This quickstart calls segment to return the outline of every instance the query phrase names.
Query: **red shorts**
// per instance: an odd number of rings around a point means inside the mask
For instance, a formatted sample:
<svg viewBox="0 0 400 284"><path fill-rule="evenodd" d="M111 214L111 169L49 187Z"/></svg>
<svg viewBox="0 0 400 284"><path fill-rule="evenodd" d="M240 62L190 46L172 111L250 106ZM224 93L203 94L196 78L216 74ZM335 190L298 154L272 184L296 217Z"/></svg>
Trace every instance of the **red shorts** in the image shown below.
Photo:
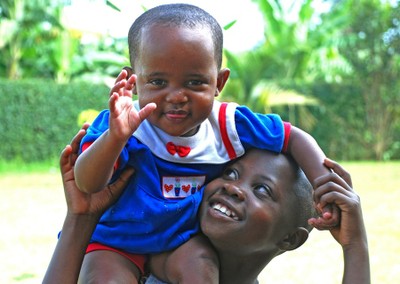
<svg viewBox="0 0 400 284"><path fill-rule="evenodd" d="M98 250L103 250L112 251L117 253L127 258L136 265L142 274L143 276L144 272L144 268L147 257L146 255L134 254L129 253L98 243L90 243L86 249L86 253L87 253Z"/></svg>

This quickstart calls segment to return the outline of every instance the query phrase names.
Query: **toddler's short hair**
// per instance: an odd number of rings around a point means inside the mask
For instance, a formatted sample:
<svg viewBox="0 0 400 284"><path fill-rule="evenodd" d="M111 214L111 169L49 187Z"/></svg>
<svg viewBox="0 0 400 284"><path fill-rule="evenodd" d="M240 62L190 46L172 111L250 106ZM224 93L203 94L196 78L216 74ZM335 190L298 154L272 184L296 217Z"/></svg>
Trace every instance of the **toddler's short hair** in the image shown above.
<svg viewBox="0 0 400 284"><path fill-rule="evenodd" d="M131 66L134 70L134 59L138 56L142 31L144 27L147 27L156 24L171 26L184 27L188 28L205 27L209 29L213 40L214 48L214 54L218 69L220 69L222 64L223 34L222 29L214 17L202 9L196 6L188 4L168 4L164 5L160 5L146 11L136 19L129 30L128 39L129 50Z"/></svg>

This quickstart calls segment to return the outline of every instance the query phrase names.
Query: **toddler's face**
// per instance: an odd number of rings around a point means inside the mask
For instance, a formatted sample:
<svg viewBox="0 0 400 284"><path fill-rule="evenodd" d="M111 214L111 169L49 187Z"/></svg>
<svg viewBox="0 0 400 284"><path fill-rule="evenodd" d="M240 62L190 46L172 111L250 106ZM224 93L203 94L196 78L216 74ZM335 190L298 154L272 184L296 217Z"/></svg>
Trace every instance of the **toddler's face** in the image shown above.
<svg viewBox="0 0 400 284"><path fill-rule="evenodd" d="M187 29L189 28L154 25L143 29L141 43L138 56L135 60L135 72L137 76L136 88L139 98L140 108L151 102L157 103L157 108L148 119L152 124L173 136L190 136L196 133L198 127L209 115L212 109L214 98L218 93L217 86L219 74L215 59L212 38L208 29L203 28Z"/></svg>

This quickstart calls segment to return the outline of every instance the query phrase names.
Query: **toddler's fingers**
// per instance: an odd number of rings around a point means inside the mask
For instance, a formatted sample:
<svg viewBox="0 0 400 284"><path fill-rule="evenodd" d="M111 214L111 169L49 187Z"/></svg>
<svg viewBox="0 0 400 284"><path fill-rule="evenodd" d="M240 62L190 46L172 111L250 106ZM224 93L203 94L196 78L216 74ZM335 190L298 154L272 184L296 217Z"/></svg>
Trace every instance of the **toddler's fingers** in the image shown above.
<svg viewBox="0 0 400 284"><path fill-rule="evenodd" d="M113 93L112 93L109 99L109 104L110 114L114 113L117 109L116 105L119 97L119 94L115 92Z"/></svg>
<svg viewBox="0 0 400 284"><path fill-rule="evenodd" d="M122 89L126 86L127 82L126 79L122 79L121 81L115 83L115 85L111 88L110 93L110 97L115 93L119 94L119 95L121 94L122 96Z"/></svg>
<svg viewBox="0 0 400 284"><path fill-rule="evenodd" d="M115 84L116 84L122 80L127 78L128 74L128 71L124 68L128 68L127 67L123 67L123 68L117 77L114 83Z"/></svg>
<svg viewBox="0 0 400 284"><path fill-rule="evenodd" d="M340 211L337 205L333 204L327 204L322 210L322 218L331 226L337 226L340 222Z"/></svg>
<svg viewBox="0 0 400 284"><path fill-rule="evenodd" d="M149 103L139 111L139 116L141 121L143 121L145 119L156 109L157 105L154 103Z"/></svg>
<svg viewBox="0 0 400 284"><path fill-rule="evenodd" d="M136 84L137 76L134 74L133 74L128 78L125 88L128 90L133 90Z"/></svg>
<svg viewBox="0 0 400 284"><path fill-rule="evenodd" d="M317 217L319 218L312 218L308 220L308 223L312 226L318 230L330 230L338 225L333 225L328 221L321 217Z"/></svg>
<svg viewBox="0 0 400 284"><path fill-rule="evenodd" d="M133 73L133 72L132 68L128 66L124 66L123 69L127 74L127 78L131 77Z"/></svg>

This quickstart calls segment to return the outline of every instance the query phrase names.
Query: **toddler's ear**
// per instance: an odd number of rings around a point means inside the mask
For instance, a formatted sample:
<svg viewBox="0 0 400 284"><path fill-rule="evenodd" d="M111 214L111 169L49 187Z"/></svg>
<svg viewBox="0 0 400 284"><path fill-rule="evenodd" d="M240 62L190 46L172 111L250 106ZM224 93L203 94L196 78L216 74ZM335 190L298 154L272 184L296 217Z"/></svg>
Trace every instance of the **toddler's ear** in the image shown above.
<svg viewBox="0 0 400 284"><path fill-rule="evenodd" d="M230 70L228 68L224 68L219 71L217 81L217 86L218 92L221 92L225 85L230 75ZM218 94L220 93L216 93L216 97Z"/></svg>
<svg viewBox="0 0 400 284"><path fill-rule="evenodd" d="M306 242L305 241L308 239L309 234L308 230L302 227L298 227L295 231L286 235L278 244L279 249L283 250L284 251L288 251L296 249Z"/></svg>

